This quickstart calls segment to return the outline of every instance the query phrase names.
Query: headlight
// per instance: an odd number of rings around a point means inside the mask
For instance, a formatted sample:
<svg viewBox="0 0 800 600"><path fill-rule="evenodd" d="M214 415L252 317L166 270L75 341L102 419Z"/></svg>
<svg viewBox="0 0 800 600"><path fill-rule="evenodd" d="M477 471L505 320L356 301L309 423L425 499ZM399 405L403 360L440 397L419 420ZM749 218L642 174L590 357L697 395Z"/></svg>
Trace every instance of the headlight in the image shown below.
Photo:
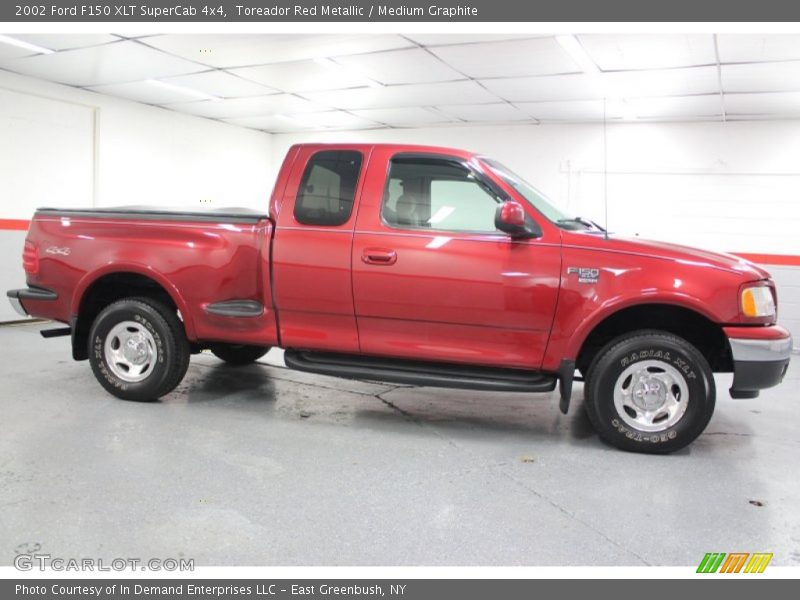
<svg viewBox="0 0 800 600"><path fill-rule="evenodd" d="M774 299L770 288L766 286L755 286L744 288L741 293L741 303L742 313L748 317L767 317L774 316L776 312L775 307Z"/></svg>

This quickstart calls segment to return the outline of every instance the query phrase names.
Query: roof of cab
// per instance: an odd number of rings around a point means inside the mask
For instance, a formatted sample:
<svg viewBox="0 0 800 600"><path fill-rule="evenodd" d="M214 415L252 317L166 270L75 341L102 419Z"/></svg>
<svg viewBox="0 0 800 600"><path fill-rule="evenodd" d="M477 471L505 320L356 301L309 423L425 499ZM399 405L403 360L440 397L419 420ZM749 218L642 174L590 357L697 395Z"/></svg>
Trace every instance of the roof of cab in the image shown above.
<svg viewBox="0 0 800 600"><path fill-rule="evenodd" d="M476 156L476 153L462 149L449 147L412 144L384 143L356 143L341 142L337 143L304 143L292 145L292 148L307 148L334 149L341 148L356 149L367 152L373 149L386 149L398 152L413 152L437 154L447 154L462 157L469 157Z"/></svg>

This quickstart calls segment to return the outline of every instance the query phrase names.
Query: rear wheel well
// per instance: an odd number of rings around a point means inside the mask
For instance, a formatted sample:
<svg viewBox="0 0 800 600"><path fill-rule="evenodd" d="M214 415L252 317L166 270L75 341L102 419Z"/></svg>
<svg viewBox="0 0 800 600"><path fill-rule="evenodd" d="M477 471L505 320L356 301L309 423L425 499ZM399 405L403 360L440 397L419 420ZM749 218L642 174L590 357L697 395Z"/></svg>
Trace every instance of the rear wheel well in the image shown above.
<svg viewBox="0 0 800 600"><path fill-rule="evenodd" d="M679 306L663 304L643 304L623 309L611 315L597 325L585 340L577 357L576 366L584 376L595 356L607 343L623 334L642 329L656 329L668 332L683 338L697 348L709 363L712 370L716 372L727 372L732 370L732 359L727 339L721 327L700 313Z"/></svg>
<svg viewBox="0 0 800 600"><path fill-rule="evenodd" d="M88 358L88 341L89 331L97 315L107 306L116 301L129 297L146 297L157 301L177 311L177 307L168 292L156 281L146 276L129 272L120 272L105 275L99 278L88 287L81 298L78 313L73 324L72 346L73 358L77 360L84 360Z"/></svg>

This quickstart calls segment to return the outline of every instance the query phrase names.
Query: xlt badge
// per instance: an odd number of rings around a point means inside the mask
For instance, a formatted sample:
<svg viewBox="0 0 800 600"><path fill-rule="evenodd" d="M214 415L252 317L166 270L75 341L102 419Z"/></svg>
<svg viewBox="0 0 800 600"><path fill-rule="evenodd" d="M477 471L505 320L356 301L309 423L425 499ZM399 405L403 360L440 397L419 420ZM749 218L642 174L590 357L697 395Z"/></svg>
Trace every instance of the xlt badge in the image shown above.
<svg viewBox="0 0 800 600"><path fill-rule="evenodd" d="M567 271L568 275L578 274L578 283L597 283L600 271L598 268L588 267L568 267Z"/></svg>

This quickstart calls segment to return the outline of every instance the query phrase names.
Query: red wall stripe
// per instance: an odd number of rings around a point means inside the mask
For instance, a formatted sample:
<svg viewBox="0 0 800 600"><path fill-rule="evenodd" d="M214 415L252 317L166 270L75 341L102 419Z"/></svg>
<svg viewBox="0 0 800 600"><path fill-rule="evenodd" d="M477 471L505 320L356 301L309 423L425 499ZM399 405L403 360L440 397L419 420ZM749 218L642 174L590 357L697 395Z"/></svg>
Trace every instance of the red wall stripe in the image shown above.
<svg viewBox="0 0 800 600"><path fill-rule="evenodd" d="M744 253L734 252L733 254L755 263L766 265L775 265L800 266L800 256L794 255L754 254L756 253Z"/></svg>
<svg viewBox="0 0 800 600"><path fill-rule="evenodd" d="M28 220L1 219L0 219L0 230L10 230L27 231L30 221Z"/></svg>
<svg viewBox="0 0 800 600"><path fill-rule="evenodd" d="M754 253L747 253L733 252L731 253L758 264L769 265L800 266L800 256L796 255L785 255ZM27 231L30 221L19 219L0 219L0 230Z"/></svg>

